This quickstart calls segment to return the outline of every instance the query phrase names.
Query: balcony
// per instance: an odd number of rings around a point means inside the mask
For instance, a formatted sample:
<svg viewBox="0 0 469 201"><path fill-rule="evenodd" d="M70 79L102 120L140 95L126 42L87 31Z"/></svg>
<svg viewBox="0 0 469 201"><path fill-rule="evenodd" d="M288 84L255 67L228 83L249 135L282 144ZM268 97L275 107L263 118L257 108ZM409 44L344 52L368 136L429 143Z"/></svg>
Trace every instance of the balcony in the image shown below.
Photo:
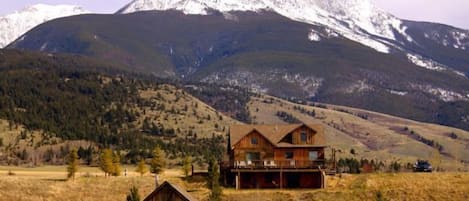
<svg viewBox="0 0 469 201"><path fill-rule="evenodd" d="M326 160L247 160L245 161L240 161L226 162L222 165L227 166L231 169L317 169L322 168L322 169L326 167Z"/></svg>

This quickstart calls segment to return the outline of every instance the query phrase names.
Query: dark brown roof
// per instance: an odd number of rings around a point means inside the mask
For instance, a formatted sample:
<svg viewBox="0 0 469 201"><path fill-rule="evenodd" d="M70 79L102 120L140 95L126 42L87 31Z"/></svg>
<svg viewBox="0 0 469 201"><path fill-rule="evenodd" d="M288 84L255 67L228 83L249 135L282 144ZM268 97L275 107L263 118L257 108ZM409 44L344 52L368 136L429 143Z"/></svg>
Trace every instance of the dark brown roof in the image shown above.
<svg viewBox="0 0 469 201"><path fill-rule="evenodd" d="M192 197L189 193L177 185L171 183L167 181L164 182L164 183L159 186L150 194L142 201L149 201L153 197L161 190L165 188L171 188L175 190L185 201L197 201L196 199Z"/></svg>
<svg viewBox="0 0 469 201"><path fill-rule="evenodd" d="M318 124L279 124L277 125L232 125L230 128L230 142L231 146L233 146L242 139L245 135L249 134L254 130L258 132L262 135L274 145L280 147L289 147L294 146L287 143L279 143L281 139L287 135L287 134L304 125L316 131L317 137L317 141L313 146L324 146L325 144L324 130L322 125Z"/></svg>

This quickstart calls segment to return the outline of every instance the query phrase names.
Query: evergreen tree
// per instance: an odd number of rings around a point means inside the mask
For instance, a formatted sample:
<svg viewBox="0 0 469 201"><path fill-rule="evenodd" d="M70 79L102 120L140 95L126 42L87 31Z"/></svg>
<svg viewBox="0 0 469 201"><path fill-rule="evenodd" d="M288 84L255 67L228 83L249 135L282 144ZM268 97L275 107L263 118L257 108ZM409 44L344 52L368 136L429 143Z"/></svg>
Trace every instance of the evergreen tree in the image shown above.
<svg viewBox="0 0 469 201"><path fill-rule="evenodd" d="M211 165L209 168L211 175L209 179L210 181L211 186L210 187L211 192L209 198L210 201L221 201L222 191L221 187L219 183L220 172L219 171L219 167L217 163L214 159L211 160L214 160L210 163Z"/></svg>
<svg viewBox="0 0 469 201"><path fill-rule="evenodd" d="M138 187L137 189L134 185L130 190L130 191L126 198L126 201L140 201L140 196L138 192Z"/></svg>
<svg viewBox="0 0 469 201"><path fill-rule="evenodd" d="M187 178L189 175L190 170L191 172L192 164L192 158L190 156L186 156L185 158L184 156L183 163L183 172L185 177Z"/></svg>
<svg viewBox="0 0 469 201"><path fill-rule="evenodd" d="M147 165L146 165L144 160L143 159L141 160L140 161L137 166L136 172L140 173L141 177L142 176L146 173L149 171L148 170Z"/></svg>
<svg viewBox="0 0 469 201"><path fill-rule="evenodd" d="M70 178L75 179L75 174L78 170L79 160L78 154L76 149L72 149L68 156L67 163L67 170L68 174L67 177Z"/></svg>
<svg viewBox="0 0 469 201"><path fill-rule="evenodd" d="M165 165L165 160L163 156L163 152L159 146L156 146L152 153L152 159L150 165L150 172L155 174L159 174L162 172Z"/></svg>
<svg viewBox="0 0 469 201"><path fill-rule="evenodd" d="M110 175L113 171L113 154L111 149L104 149L101 154L100 157L100 165L99 163L101 170L105 171L104 172L106 177Z"/></svg>

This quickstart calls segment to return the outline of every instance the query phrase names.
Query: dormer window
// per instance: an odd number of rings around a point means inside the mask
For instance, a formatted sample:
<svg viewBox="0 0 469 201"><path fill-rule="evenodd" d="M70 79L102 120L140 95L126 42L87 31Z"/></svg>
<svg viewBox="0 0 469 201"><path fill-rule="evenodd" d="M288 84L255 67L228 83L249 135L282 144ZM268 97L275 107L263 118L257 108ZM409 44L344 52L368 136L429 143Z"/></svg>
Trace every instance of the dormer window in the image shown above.
<svg viewBox="0 0 469 201"><path fill-rule="evenodd" d="M300 136L301 143L306 143L308 140L308 134L306 134L306 129L301 129Z"/></svg>
<svg viewBox="0 0 469 201"><path fill-rule="evenodd" d="M307 135L305 131L302 131L300 134L300 139L302 143L306 143L307 141Z"/></svg>
<svg viewBox="0 0 469 201"><path fill-rule="evenodd" d="M258 141L257 137L251 137L251 144L253 145L257 145L258 143Z"/></svg>

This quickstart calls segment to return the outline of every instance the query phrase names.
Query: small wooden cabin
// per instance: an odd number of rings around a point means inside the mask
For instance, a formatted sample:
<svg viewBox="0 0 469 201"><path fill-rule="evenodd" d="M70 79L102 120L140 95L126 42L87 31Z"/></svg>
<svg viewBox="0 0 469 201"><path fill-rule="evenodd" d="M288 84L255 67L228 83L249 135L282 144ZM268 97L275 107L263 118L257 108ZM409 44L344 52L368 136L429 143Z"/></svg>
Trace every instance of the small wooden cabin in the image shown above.
<svg viewBox="0 0 469 201"><path fill-rule="evenodd" d="M197 201L192 196L183 189L178 186L167 181L165 181L165 182L156 188L151 194L146 197L143 201Z"/></svg>
<svg viewBox="0 0 469 201"><path fill-rule="evenodd" d="M325 151L326 146L323 126L319 124L290 124L288 125L235 125L230 127L229 154L229 162L227 162L222 170L225 180L228 185L232 184L238 188L323 188L325 180L325 170L326 166Z"/></svg>

